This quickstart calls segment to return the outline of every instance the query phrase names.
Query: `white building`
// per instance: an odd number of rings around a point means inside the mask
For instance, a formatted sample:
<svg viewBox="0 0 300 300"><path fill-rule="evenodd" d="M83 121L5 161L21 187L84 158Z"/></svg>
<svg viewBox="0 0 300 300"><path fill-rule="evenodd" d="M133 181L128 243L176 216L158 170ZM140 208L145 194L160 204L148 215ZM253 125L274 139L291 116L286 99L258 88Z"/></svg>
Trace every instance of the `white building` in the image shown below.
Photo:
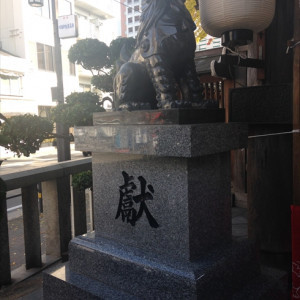
<svg viewBox="0 0 300 300"><path fill-rule="evenodd" d="M120 4L113 0L75 0L75 12L78 17L79 34L78 39L95 38L105 43L109 46L110 42L120 36L121 32L120 19ZM80 66L76 66L77 73L79 81L79 91L89 91L92 89L91 84L91 72L84 69Z"/></svg>
<svg viewBox="0 0 300 300"><path fill-rule="evenodd" d="M133 37L135 38L138 32L139 27L140 23L140 18L142 6L142 1L144 0L121 0L121 18L122 36L127 37Z"/></svg>
<svg viewBox="0 0 300 300"><path fill-rule="evenodd" d="M54 61L54 36L50 0L44 0L44 6L40 8L30 7L27 0L0 0L0 112L7 116L27 113L45 115L56 102L52 101L51 88L57 85ZM57 16L69 15L74 13L78 15L79 33L79 38L97 38L108 43L114 38L120 35L117 24L113 27L110 20L114 17L111 12L119 11L118 3L112 0L81 0L56 0L57 10ZM90 84L90 75L85 75L81 70L70 63L67 57L69 48L76 42L76 38L61 39L61 49L63 69L64 92L65 97L74 91L80 91L85 84ZM107 28L107 23L109 23L110 32L105 32L103 28Z"/></svg>
<svg viewBox="0 0 300 300"><path fill-rule="evenodd" d="M121 0L121 18L122 36L127 37L136 37L139 28L140 22L140 18L142 7L142 0ZM215 38L210 36L206 36L205 38L200 41L197 45L196 51L207 50L209 49L221 47L221 38Z"/></svg>
<svg viewBox="0 0 300 300"><path fill-rule="evenodd" d="M213 36L207 35L206 37L201 40L200 41L197 45L196 51L200 51L207 50L211 49L218 48L222 47L221 42L221 38L211 37Z"/></svg>

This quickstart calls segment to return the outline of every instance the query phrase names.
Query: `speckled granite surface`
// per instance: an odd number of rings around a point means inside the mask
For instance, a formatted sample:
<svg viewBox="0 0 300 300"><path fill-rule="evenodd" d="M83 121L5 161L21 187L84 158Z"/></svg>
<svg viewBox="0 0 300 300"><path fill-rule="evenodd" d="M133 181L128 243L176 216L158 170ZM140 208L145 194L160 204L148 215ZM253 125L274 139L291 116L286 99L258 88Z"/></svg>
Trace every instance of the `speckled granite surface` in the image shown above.
<svg viewBox="0 0 300 300"><path fill-rule="evenodd" d="M226 124L214 120L210 123L192 124L142 124L103 124L92 127L79 128L75 129L75 141L77 149L93 152L93 170L95 222L95 233L72 239L69 249L70 260L66 267L44 276L44 291L45 299L65 299L72 296L76 299L145 299L231 299L251 281L260 276L260 269L254 247L246 241L232 241L231 230L230 168L229 150L237 148L245 147L247 142L247 127L238 123ZM258 278L259 290L264 287Z"/></svg>

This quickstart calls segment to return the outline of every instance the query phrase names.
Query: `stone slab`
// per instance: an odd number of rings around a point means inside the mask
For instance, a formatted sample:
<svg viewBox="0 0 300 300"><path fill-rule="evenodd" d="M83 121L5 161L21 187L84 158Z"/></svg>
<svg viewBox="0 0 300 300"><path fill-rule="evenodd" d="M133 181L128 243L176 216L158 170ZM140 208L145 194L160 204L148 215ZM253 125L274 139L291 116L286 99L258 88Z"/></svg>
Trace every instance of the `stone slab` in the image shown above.
<svg viewBox="0 0 300 300"><path fill-rule="evenodd" d="M97 299L118 300L130 300L145 299L145 296L139 297L133 296L119 290L118 291L96 280L93 280L81 274L70 272L68 263L52 272L46 271L43 275L44 288L43 289L44 293L43 300L59 300L72 299L79 300L86 299L93 300ZM221 299L240 300L284 300L289 299L289 294L287 274L281 271L263 268L262 270L262 274L249 282L246 286L241 286L240 289L228 298L224 298L223 295L219 298L214 298L213 294L208 295L207 298L201 296L190 298L177 298L182 299L204 299L217 300ZM169 299L167 298L162 298L162 294L157 297L151 294L147 296L147 299ZM215 289L218 289L219 282L214 282Z"/></svg>
<svg viewBox="0 0 300 300"><path fill-rule="evenodd" d="M88 277L114 289L119 289L127 293L136 295L138 298L153 299L231 299L232 295L244 286L247 282L260 274L259 265L256 260L256 253L246 240L238 243L234 242L226 247L215 249L194 262L186 262L153 254L146 254L140 249L126 246L107 239L102 239L90 234L73 239L70 245L70 258L69 267L72 273L77 273Z"/></svg>
<svg viewBox="0 0 300 300"><path fill-rule="evenodd" d="M55 270L49 271L45 271L43 274L43 300L64 300L69 299L78 300L87 299L92 300L101 299L122 300L126 299L131 300L137 300L138 298L130 295L121 291L114 290L97 281L90 278L89 277L71 272L70 271L67 264L63 265L65 266L60 267Z"/></svg>
<svg viewBox="0 0 300 300"><path fill-rule="evenodd" d="M225 109L211 109L189 108L182 109L153 110L137 111L129 112L131 111L114 112L94 113L93 118L93 124L96 125L110 124L133 125L142 125L183 124L195 124L204 123L225 122Z"/></svg>
<svg viewBox="0 0 300 300"><path fill-rule="evenodd" d="M182 260L194 259L213 248L231 242L231 207L230 184L230 160L229 153L224 153L196 158L189 158L156 157L122 154L105 154L93 153L94 217L96 235L141 248L147 252L164 253ZM131 182L137 186L131 191L133 196L141 194L141 184L138 177L142 176L145 180L147 185L151 185L153 189L153 200L144 200L148 210L159 226L156 228L151 226L145 210L135 224L129 223L130 218L117 216L120 202L120 190L123 190L124 180L122 172L126 172L129 176L133 176ZM131 202L132 206L137 212L141 208L140 204ZM147 188L146 192L151 191Z"/></svg>
<svg viewBox="0 0 300 300"><path fill-rule="evenodd" d="M247 125L239 123L205 123L194 125L101 125L90 127L76 127L74 131L76 150L104 153L124 153L150 155L154 156L189 157L195 157L217 153L228 151L235 149L245 148L247 144Z"/></svg>

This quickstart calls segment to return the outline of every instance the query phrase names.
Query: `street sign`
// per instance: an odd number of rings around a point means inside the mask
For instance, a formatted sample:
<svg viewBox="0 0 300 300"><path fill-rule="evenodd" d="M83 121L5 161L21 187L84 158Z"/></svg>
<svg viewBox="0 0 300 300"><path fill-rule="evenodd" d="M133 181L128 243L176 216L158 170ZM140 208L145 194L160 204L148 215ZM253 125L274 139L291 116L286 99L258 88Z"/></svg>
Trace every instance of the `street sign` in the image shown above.
<svg viewBox="0 0 300 300"><path fill-rule="evenodd" d="M78 35L78 27L77 16L75 15L68 15L64 16L58 17L58 26L59 38L68 38L77 37Z"/></svg>

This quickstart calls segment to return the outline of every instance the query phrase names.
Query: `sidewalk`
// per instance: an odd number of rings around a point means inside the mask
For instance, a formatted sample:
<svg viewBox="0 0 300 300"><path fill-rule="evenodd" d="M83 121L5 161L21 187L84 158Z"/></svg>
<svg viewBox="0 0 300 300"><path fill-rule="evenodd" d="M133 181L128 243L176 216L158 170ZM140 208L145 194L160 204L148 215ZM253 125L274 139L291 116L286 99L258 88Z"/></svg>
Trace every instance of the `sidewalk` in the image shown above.
<svg viewBox="0 0 300 300"><path fill-rule="evenodd" d="M8 226L9 234L10 255L11 265L11 269L12 271L20 267L25 264L25 257L24 238L23 223L22 212L22 208L8 214L9 216ZM43 218L43 214L40 214L40 220L41 242L41 249L42 255L45 254L45 226Z"/></svg>

